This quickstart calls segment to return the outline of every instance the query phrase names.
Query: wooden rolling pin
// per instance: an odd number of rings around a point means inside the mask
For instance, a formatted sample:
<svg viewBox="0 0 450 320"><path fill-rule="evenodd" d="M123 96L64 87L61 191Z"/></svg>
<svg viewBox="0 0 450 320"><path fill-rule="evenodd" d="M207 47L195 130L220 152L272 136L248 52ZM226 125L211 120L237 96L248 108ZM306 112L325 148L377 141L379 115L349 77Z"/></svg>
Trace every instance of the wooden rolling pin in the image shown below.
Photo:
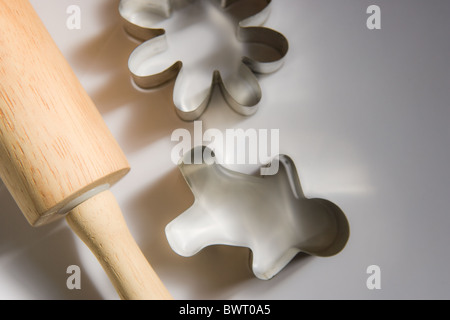
<svg viewBox="0 0 450 320"><path fill-rule="evenodd" d="M144 256L129 232L119 207L109 188L129 172L129 165L123 153L107 127L98 111L52 39L28 0L0 0L0 176L30 224L34 226L43 225L62 217L66 217L67 222L92 251L102 265L122 299L171 299L170 295Z"/></svg>

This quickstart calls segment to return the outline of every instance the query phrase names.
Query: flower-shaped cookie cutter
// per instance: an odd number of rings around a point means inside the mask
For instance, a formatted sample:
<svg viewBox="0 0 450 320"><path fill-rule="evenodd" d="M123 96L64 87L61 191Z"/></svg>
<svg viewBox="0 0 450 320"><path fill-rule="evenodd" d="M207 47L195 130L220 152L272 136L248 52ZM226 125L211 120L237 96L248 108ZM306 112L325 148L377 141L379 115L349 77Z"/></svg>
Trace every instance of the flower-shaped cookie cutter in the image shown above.
<svg viewBox="0 0 450 320"><path fill-rule="evenodd" d="M272 73L280 68L288 51L288 41L280 32L262 26L269 17L271 0L221 0L219 4L217 0L120 0L119 10L126 32L142 42L130 55L128 65L132 78L138 87L146 89L157 87L175 78L173 98L175 109L180 118L187 121L192 121L199 118L208 106L214 87L218 85L224 99L231 108L241 115L249 116L255 113L262 94L260 86L256 75ZM227 40L213 39L213 48L217 57L216 62L223 58L229 63L224 69L219 61L219 68L209 61L210 57L198 57L197 61L206 62L211 71L208 76L202 78L197 75L199 68L177 58L177 53L172 54L174 58L164 57L171 48L169 37L175 34L157 26L170 18L174 20L173 13L178 12L188 15L192 12L183 12L189 9L211 19L218 19L217 12L225 13L233 30L231 36ZM191 21L189 26L174 27L179 34L196 23ZM200 34L197 41L205 41L212 40ZM192 42L192 38L183 40Z"/></svg>
<svg viewBox="0 0 450 320"><path fill-rule="evenodd" d="M256 277L265 280L270 279L285 267L297 253L302 252L316 256L326 257L338 254L345 246L349 237L350 229L346 216L337 205L327 200L318 198L306 198L302 190L295 165L291 158L285 155L280 155L272 160L270 166L279 166L278 172L274 175L255 176L233 171L218 164L213 151L207 147L199 146L184 155L179 164L179 168L195 197L194 204L166 226L166 236L171 247L178 255L190 257L209 245L229 245L249 248L252 255L252 270ZM195 159L198 154L202 155L202 163L195 164Z"/></svg>

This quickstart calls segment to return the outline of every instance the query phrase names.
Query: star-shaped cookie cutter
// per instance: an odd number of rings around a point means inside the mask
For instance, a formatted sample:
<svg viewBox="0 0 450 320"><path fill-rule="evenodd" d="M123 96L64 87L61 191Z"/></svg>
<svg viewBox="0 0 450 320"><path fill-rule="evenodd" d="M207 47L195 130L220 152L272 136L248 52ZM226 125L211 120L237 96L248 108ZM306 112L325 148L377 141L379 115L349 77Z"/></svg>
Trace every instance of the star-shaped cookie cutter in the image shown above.
<svg viewBox="0 0 450 320"><path fill-rule="evenodd" d="M271 0L221 0L218 6L220 10L227 13L232 19L235 30L233 36L240 42L244 55L239 57L239 62L233 65L233 70L213 70L207 83L199 85L201 89L195 90L191 89L193 73L197 70L192 70L180 60L163 65L148 67L150 62L169 49L165 28L158 28L156 22L169 18L175 8L186 7L202 1L214 3L220 0L186 0L182 1L171 0L120 0L119 10L126 32L136 39L143 41L131 54L128 61L128 65L132 78L138 87L147 89L156 87L176 78L173 93L173 100L176 111L180 118L187 121L192 121L199 118L208 106L214 87L218 85L224 99L231 108L241 115L248 116L255 113L262 94L256 74L266 74L274 72L280 68L288 51L288 41L280 32L262 26L269 17ZM221 55L226 55L226 51L232 49L225 47L218 50Z"/></svg>
<svg viewBox="0 0 450 320"><path fill-rule="evenodd" d="M171 247L177 254L187 257L193 256L208 245L229 245L249 248L252 255L252 270L256 277L265 280L270 279L286 266L297 253L302 252L312 255L325 257L337 254L344 248L349 238L350 230L346 216L338 206L328 200L316 198L312 199L306 198L302 190L294 162L287 155L280 155L272 160L271 167L276 160L279 164L278 174L273 175L255 176L233 171L218 164L212 151L206 147L199 146L184 155L179 164L179 168L195 197L194 205L170 222L166 227L166 236ZM204 156L201 164L192 164L195 155L200 153Z"/></svg>

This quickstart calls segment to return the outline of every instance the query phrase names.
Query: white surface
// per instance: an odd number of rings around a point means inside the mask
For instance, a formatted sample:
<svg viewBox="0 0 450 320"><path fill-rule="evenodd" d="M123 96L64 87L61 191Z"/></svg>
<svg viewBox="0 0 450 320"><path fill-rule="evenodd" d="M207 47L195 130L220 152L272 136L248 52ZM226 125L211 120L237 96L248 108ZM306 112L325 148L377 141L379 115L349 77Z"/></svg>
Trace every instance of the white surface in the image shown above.
<svg viewBox="0 0 450 320"><path fill-rule="evenodd" d="M218 95L202 117L204 128L280 128L280 152L289 155L296 163L305 196L326 198L340 206L349 219L351 232L347 247L335 257L321 258L298 256L274 279L267 281L257 280L248 269L247 249L227 247L209 247L191 259L179 257L169 247L164 235L164 226L192 204L192 195L169 156L175 143L169 137L176 128L193 129L193 125L177 119L171 100L171 85L148 92L137 90L130 81L127 65L128 56L137 44L123 33L117 11L118 1L31 0L34 6L101 112L105 120L127 155L132 167L131 173L112 189L119 201L131 230L141 248L174 297L180 299L377 299L450 298L449 206L450 164L450 65L449 61L450 1L397 0L393 1L333 1L275 0L267 26L282 32L289 39L290 49L283 68L274 74L260 78L263 94L258 113L248 119L237 115L223 103ZM37 229L31 229L4 187L0 187L0 299L117 299L117 295L92 254L73 234L63 221ZM66 268L73 264L79 265L82 273L82 290L69 291L66 286ZM366 8L373 3L381 6L381 30L371 31L366 28ZM381 290L368 290L366 268L373 263L381 267ZM66 9L71 3L81 7L81 30L68 30Z"/></svg>

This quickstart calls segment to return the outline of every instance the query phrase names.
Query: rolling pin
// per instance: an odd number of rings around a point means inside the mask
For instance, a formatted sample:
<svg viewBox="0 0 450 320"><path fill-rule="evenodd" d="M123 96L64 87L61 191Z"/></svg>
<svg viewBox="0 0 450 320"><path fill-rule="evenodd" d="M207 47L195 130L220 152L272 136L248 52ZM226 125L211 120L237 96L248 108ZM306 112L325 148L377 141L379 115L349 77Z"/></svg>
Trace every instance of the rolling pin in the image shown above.
<svg viewBox="0 0 450 320"><path fill-rule="evenodd" d="M43 225L64 217L72 229L92 251L107 274L121 299L171 299L170 294L154 271L129 232L117 201L109 189L130 171L127 159L104 122L100 114L53 40L28 0L0 0L0 177L30 224L34 226Z"/></svg>

